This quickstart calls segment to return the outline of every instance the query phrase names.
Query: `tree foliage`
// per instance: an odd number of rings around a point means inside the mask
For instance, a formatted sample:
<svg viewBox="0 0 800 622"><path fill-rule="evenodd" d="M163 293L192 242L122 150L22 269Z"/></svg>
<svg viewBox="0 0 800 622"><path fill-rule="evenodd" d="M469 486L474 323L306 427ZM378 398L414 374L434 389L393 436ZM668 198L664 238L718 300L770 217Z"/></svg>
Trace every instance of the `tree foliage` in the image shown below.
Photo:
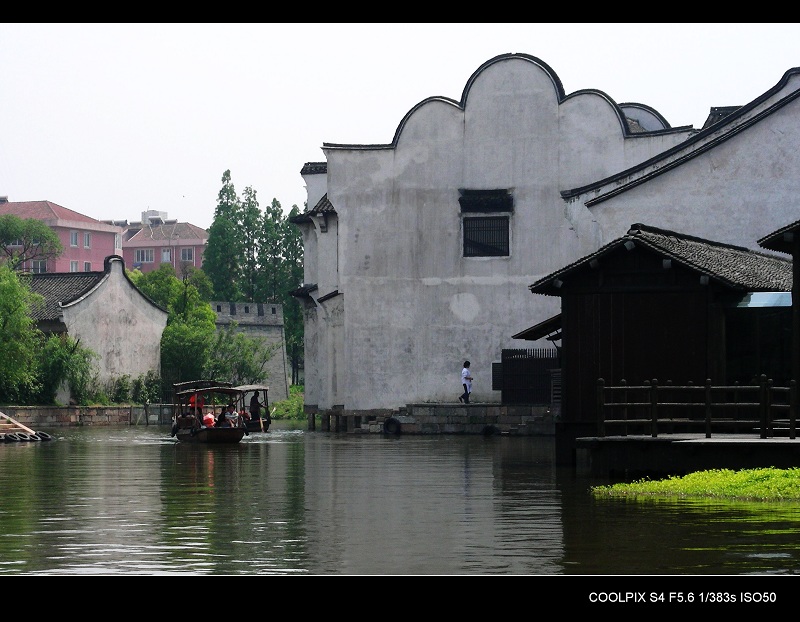
<svg viewBox="0 0 800 622"><path fill-rule="evenodd" d="M222 178L223 186L219 192L214 221L209 231L209 239L204 258L204 269L212 282L215 300L234 302L264 302L280 304L283 310L285 347L292 369L292 381L296 383L303 358L303 318L301 305L290 293L302 283L303 269L302 233L289 219L301 212L295 205L287 215L276 198L262 211L258 203L256 191L249 187L245 188L241 199L237 196L231 180L230 170L226 170Z"/></svg>
<svg viewBox="0 0 800 622"><path fill-rule="evenodd" d="M267 379L266 365L281 344L270 344L263 339L248 336L237 330L237 322L231 324L217 331L212 350L213 356L209 357L204 372L204 377L232 382L234 385L262 383Z"/></svg>
<svg viewBox="0 0 800 622"><path fill-rule="evenodd" d="M302 306L299 300L291 295L291 291L299 287L303 280L303 251L302 234L299 228L289 221L301 212L295 204L284 221L285 230L283 234L285 251L284 261L285 271L285 289L282 294L284 317L286 348L292 370L292 383L299 383L299 369L304 360L304 323Z"/></svg>
<svg viewBox="0 0 800 622"><path fill-rule="evenodd" d="M155 302L168 310L167 326L162 334L161 351L162 387L170 387L173 383L201 378L211 352L216 328L215 324L216 316L208 301L212 290L210 282L203 270L189 266L181 268L180 279L171 264L165 262L158 269L145 274L135 270L128 273L131 279L141 291ZM152 390L143 392L150 397Z"/></svg>
<svg viewBox="0 0 800 622"><path fill-rule="evenodd" d="M8 263L2 263L0 267L0 354L0 402L7 403L22 402L38 392L40 384L38 379L36 363L36 353L42 337L31 314L35 306L42 304L42 297L32 292L27 284L27 278L14 272Z"/></svg>
<svg viewBox="0 0 800 622"><path fill-rule="evenodd" d="M26 262L34 259L53 260L63 253L63 246L56 233L42 221L34 219L24 219L12 214L0 215L0 255L12 269L17 269Z"/></svg>
<svg viewBox="0 0 800 622"><path fill-rule="evenodd" d="M80 345L78 341L65 334L53 334L43 339L42 347L38 350L39 370L41 381L41 389L34 401L38 403L55 403L58 390L64 385L68 388L71 398L75 403L83 405L102 400L98 386L96 362L99 357L95 352Z"/></svg>
<svg viewBox="0 0 800 622"><path fill-rule="evenodd" d="M217 299L228 301L239 301L243 294L242 273L243 269L244 241L241 234L243 210L231 180L230 170L226 170L222 178L223 185L218 195L218 201L203 258L204 270L210 279Z"/></svg>

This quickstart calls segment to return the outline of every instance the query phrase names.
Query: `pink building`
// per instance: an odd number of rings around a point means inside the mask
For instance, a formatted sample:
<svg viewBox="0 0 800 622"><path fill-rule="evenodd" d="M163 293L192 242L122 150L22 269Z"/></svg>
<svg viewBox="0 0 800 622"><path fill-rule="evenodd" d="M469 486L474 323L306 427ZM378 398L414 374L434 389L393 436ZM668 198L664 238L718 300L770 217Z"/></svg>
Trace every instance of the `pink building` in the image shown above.
<svg viewBox="0 0 800 622"><path fill-rule="evenodd" d="M122 227L89 217L46 200L38 201L8 202L8 197L0 197L0 215L11 214L23 219L34 219L42 221L57 234L65 251L55 260L38 259L25 262L21 269L35 273L68 272L87 272L103 270L105 258L111 255L120 255L122 251Z"/></svg>
<svg viewBox="0 0 800 622"><path fill-rule="evenodd" d="M198 268L202 268L202 260L208 237L207 231L190 223L180 223L176 220L167 220L165 212L158 212L151 210L143 213L141 222L123 223L123 257L127 266L145 273L158 269L162 263L170 263L179 276L181 266L188 264Z"/></svg>

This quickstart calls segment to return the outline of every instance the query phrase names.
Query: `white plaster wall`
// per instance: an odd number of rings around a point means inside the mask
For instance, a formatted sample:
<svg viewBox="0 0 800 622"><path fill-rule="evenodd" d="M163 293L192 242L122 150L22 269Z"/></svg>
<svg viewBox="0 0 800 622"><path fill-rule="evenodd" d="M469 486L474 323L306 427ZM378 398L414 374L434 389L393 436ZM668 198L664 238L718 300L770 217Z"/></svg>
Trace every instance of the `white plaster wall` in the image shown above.
<svg viewBox="0 0 800 622"><path fill-rule="evenodd" d="M320 333L318 325L318 311L316 306L306 307L303 312L304 324L304 402L307 407L315 407L319 405L324 393L321 380L321 375L325 366L325 359L321 356L319 345Z"/></svg>
<svg viewBox="0 0 800 622"><path fill-rule="evenodd" d="M327 190L327 177L325 174L317 173L309 173L302 176L306 185L307 199L307 209L313 209L325 194Z"/></svg>
<svg viewBox="0 0 800 622"><path fill-rule="evenodd" d="M338 221L335 216L329 215L327 221L327 231L323 232L317 227L317 235L316 246L318 255L316 280L310 282L318 284L317 296L325 296L339 289L339 277L338 264L339 260L338 245Z"/></svg>
<svg viewBox="0 0 800 622"><path fill-rule="evenodd" d="M625 233L631 224L638 222L763 251L757 244L758 239L797 219L800 214L795 198L800 190L800 156L796 147L800 142L800 126L797 122L800 104L795 100L756 124L674 169L592 207L591 212L602 228L603 240L608 241Z"/></svg>
<svg viewBox="0 0 800 622"><path fill-rule="evenodd" d="M95 289L78 301L63 308L64 321L69 335L80 340L81 345L96 352L101 358L96 362L99 372L99 380L104 383L126 374L133 379L152 370L160 374L160 346L161 336L166 325L168 314L147 300L124 275L124 262L118 258L112 258L110 273Z"/></svg>
<svg viewBox="0 0 800 622"><path fill-rule="evenodd" d="M326 312L317 311L315 336L306 324L306 393L309 404L317 396L320 409L343 403L347 411L394 408L413 402L455 402L460 392L460 369L465 358L472 361L475 401L499 402L500 392L491 390L491 363L500 359L502 349L551 345L510 339L511 335L559 312L559 300L530 294L528 284L595 249L600 233L591 213L583 206L567 207L559 193L609 175L681 140L674 135L648 138L625 138L619 116L606 98L586 92L560 103L552 77L537 64L516 57L489 66L474 78L465 101L465 108L439 98L422 103L406 120L394 149L370 149L329 146L323 149L328 161L328 196L338 215L338 235L318 234L316 276L307 274L308 281L318 283L320 297L337 288L341 296L322 303ZM510 258L463 258L458 188L508 188L514 194ZM341 319L329 308L335 299L340 306ZM332 255L337 257L336 271L330 271ZM310 384L319 381L319 394Z"/></svg>

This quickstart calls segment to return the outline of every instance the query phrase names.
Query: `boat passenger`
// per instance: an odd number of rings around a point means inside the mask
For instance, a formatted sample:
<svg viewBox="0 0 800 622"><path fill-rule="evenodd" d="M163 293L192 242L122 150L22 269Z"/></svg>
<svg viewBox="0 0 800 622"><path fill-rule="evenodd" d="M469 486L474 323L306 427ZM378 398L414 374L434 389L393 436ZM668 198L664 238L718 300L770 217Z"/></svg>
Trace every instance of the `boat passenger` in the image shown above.
<svg viewBox="0 0 800 622"><path fill-rule="evenodd" d="M202 416L203 424L207 427L214 427L215 425L215 421L213 413L209 412L207 412Z"/></svg>
<svg viewBox="0 0 800 622"><path fill-rule="evenodd" d="M199 409L203 409L205 400L202 394L192 394L189 399L189 404L192 410Z"/></svg>
<svg viewBox="0 0 800 622"><path fill-rule="evenodd" d="M229 403L226 409L224 414L225 418L230 422L231 427L238 427L238 414L233 403Z"/></svg>

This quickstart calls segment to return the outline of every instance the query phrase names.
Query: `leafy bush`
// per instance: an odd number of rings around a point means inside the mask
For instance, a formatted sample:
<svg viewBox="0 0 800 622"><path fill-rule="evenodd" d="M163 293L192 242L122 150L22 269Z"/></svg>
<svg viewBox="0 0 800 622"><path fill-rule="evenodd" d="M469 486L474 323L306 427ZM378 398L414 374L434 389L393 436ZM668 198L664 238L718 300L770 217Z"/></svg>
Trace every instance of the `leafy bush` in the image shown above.
<svg viewBox="0 0 800 622"><path fill-rule="evenodd" d="M160 376L153 370L149 370L147 373L136 378L133 382L131 392L132 401L139 404L160 402L162 393L162 382Z"/></svg>
<svg viewBox="0 0 800 622"><path fill-rule="evenodd" d="M111 391L111 398L114 403L127 403L130 401L131 393L131 380L130 375L125 374L113 380Z"/></svg>
<svg viewBox="0 0 800 622"><path fill-rule="evenodd" d="M270 410L272 419L301 420L305 419L304 408L304 385L290 385L289 399L274 403L270 406Z"/></svg>

